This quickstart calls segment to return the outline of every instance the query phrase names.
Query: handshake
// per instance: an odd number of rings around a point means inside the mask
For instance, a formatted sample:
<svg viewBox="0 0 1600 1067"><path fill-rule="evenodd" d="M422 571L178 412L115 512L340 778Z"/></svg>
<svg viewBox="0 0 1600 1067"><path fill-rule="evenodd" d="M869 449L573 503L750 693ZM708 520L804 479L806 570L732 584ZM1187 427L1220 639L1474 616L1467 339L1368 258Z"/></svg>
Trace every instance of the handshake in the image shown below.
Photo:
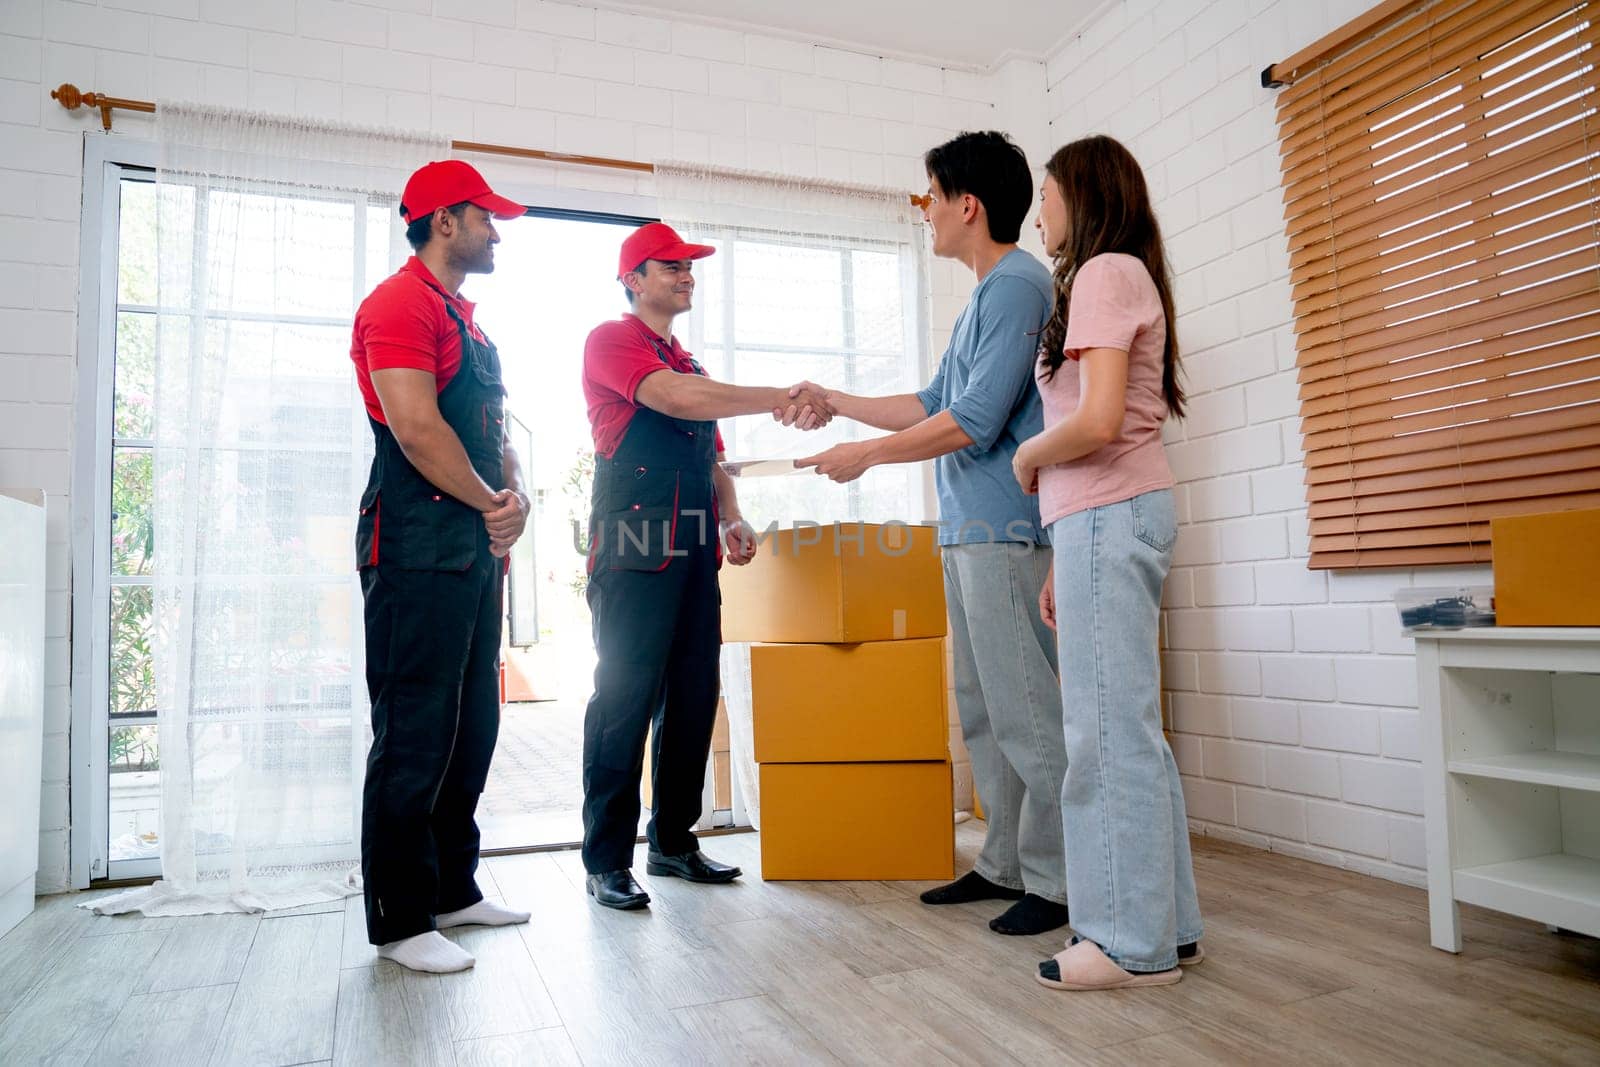
<svg viewBox="0 0 1600 1067"><path fill-rule="evenodd" d="M832 392L812 382L802 381L788 389L788 403L774 408L772 413L774 420L785 426L792 426L805 431L820 429L828 424L837 413Z"/></svg>

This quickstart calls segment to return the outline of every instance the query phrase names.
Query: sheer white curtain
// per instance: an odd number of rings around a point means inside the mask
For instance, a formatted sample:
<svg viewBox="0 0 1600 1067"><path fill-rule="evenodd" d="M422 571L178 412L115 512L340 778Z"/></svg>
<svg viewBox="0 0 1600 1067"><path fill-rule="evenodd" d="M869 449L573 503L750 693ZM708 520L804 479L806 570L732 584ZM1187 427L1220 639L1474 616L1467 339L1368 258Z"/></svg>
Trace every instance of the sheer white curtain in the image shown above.
<svg viewBox="0 0 1600 1067"><path fill-rule="evenodd" d="M717 379L748 385L787 385L804 378L851 393L878 395L913 392L927 383L926 241L917 211L904 191L670 162L655 164L655 187L662 217L688 241L715 245L719 253L696 264L696 309L674 326L680 338ZM931 518L926 504L924 464L879 468L843 487L809 473L742 480L738 485L742 512L758 529L804 521L864 520L916 522ZM843 440L880 435L880 431L843 420L805 436L761 414L722 422L729 457L743 459L809 455ZM723 666L735 770L752 824L760 824L748 707L735 696L748 690L748 650L729 647Z"/></svg>
<svg viewBox="0 0 1600 1067"><path fill-rule="evenodd" d="M154 612L152 625L161 769L161 882L96 902L99 910L172 914L290 907L351 893L358 885L360 788L369 733L353 543L354 504L364 483L372 443L349 363L350 325L357 304L407 253L396 199L410 171L450 152L445 138L324 124L166 101L158 105L158 312L154 413Z"/></svg>

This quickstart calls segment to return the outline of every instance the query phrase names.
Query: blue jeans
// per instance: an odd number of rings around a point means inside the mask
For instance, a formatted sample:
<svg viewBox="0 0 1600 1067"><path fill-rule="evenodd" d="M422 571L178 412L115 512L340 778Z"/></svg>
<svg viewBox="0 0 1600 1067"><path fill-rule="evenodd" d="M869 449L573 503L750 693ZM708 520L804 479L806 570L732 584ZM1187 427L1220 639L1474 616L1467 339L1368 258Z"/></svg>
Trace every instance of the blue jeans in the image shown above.
<svg viewBox="0 0 1600 1067"><path fill-rule="evenodd" d="M1162 732L1158 648L1159 605L1177 531L1172 490L1160 490L1066 516L1052 525L1067 769L1061 796L1072 926L1079 936L1097 943L1116 964L1132 972L1163 971L1177 965L1176 947L1200 940L1202 929L1189 846L1185 804L1176 763Z"/></svg>
<svg viewBox="0 0 1600 1067"><path fill-rule="evenodd" d="M946 595L951 625L956 701L975 784L988 825L984 844L973 869L991 882L1060 903L1068 903L1059 799L1066 763L1060 723L1054 637L1040 619L1037 599L1049 572L1051 548L1027 543L999 542L945 546L942 550Z"/></svg>

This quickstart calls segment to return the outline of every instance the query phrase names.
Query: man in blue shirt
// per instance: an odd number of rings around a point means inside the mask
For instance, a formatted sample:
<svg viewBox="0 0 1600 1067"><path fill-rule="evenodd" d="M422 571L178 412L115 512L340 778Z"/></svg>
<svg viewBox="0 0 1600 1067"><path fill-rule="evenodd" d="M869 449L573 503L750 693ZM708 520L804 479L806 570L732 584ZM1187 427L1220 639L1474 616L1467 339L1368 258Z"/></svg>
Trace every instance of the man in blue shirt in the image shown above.
<svg viewBox="0 0 1600 1067"><path fill-rule="evenodd" d="M1060 794L1066 765L1054 635L1041 618L1037 604L1052 563L1047 531L1041 527L1037 499L1020 491L1010 465L1019 443L1042 431L1042 405L1034 380L1038 336L1052 304L1050 271L1016 244L1032 199L1033 182L1024 153L1001 132L965 133L925 154L930 200L924 211L935 255L963 262L979 279L932 381L921 392L869 398L830 390L826 397L837 414L894 433L838 446L798 462L840 483L853 480L875 465L935 459L946 597L951 621L958 710L978 792L988 824L986 841L972 871L953 883L922 894L928 905L1003 898L1015 904L989 924L999 933L1033 935L1068 923Z"/></svg>

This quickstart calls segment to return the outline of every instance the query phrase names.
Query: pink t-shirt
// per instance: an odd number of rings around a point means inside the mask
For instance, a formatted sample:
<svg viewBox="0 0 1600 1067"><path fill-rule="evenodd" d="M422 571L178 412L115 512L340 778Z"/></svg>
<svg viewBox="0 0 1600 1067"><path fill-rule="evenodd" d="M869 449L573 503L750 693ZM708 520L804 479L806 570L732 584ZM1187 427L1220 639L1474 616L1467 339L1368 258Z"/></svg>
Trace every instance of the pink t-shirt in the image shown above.
<svg viewBox="0 0 1600 1067"><path fill-rule="evenodd" d="M1037 376L1047 429L1073 413L1080 402L1079 356L1085 349L1112 348L1129 353L1124 420L1118 434L1102 448L1075 460L1041 469L1038 478L1042 522L1047 526L1063 517L1090 508L1118 502L1174 484L1160 436L1160 427L1168 413L1163 388L1163 355L1167 326L1158 291L1144 263L1134 256L1114 252L1093 257L1080 267L1072 287L1064 348L1067 358L1048 381L1041 370Z"/></svg>

